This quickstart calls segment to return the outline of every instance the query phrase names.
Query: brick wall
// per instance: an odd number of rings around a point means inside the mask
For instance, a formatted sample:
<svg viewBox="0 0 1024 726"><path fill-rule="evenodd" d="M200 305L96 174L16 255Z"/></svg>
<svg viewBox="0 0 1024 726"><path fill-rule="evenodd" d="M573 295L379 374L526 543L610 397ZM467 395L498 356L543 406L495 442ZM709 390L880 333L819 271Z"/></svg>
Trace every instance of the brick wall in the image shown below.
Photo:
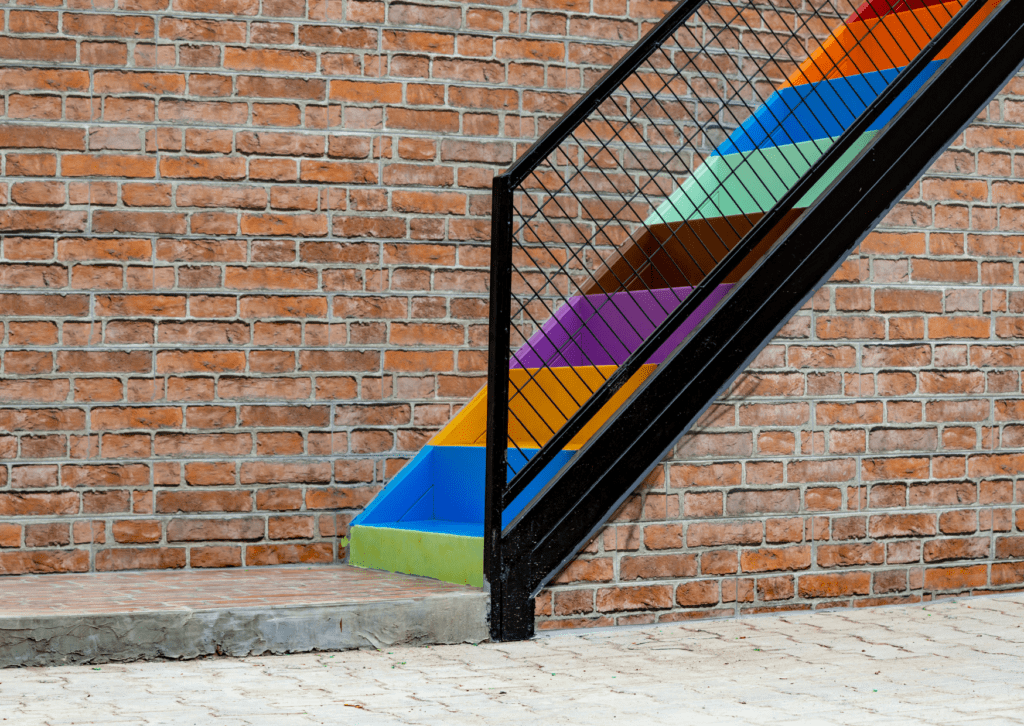
<svg viewBox="0 0 1024 726"><path fill-rule="evenodd" d="M490 179L671 5L643 0L504 1L407 3L348 0L21 0L3 3L0 42L0 147L0 334L4 343L0 379L0 574L138 568L212 567L343 560L347 522L484 381Z"/></svg>
<svg viewBox="0 0 1024 726"><path fill-rule="evenodd" d="M344 560L347 522L483 382L485 367L489 180L674 3L637 0L510 0L410 3L345 0L99 0L2 4L0 239L0 573L254 565ZM1024 84L1020 78L993 107L744 377L584 555L538 601L542 627L610 624L895 598L1013 585L1024 573L1009 560L1024 550L1011 533L1024 528L1014 509L1022 434L1019 424L1024 298L1015 286L1024 219L1022 207Z"/></svg>

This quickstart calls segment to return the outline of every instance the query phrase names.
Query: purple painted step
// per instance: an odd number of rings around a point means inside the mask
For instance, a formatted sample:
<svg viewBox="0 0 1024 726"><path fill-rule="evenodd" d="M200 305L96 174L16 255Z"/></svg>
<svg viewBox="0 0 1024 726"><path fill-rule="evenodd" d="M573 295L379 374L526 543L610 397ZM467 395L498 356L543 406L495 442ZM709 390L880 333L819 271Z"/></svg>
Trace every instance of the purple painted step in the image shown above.
<svg viewBox="0 0 1024 726"><path fill-rule="evenodd" d="M693 287L676 287L656 290L572 297L511 358L510 368L554 367L622 364L642 342L692 291ZM646 363L660 364L703 319L728 292L732 284L723 284L718 287L654 354Z"/></svg>

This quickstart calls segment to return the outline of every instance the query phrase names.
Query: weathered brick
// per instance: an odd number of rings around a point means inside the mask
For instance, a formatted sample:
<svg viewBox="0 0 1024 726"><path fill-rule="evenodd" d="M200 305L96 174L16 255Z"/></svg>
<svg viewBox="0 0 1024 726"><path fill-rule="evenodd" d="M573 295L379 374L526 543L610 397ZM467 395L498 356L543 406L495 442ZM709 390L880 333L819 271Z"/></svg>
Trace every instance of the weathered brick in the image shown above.
<svg viewBox="0 0 1024 726"><path fill-rule="evenodd" d="M874 565L882 564L885 560L883 543L874 543L862 544L819 545L817 549L817 564L821 567L840 567Z"/></svg>
<svg viewBox="0 0 1024 726"><path fill-rule="evenodd" d="M19 574L39 574L81 572L86 572L89 568L89 554L88 550L49 550L0 552L0 573L12 575Z"/></svg>
<svg viewBox="0 0 1024 726"><path fill-rule="evenodd" d="M988 574L988 567L984 565L972 565L974 566L929 568L925 571L924 588L931 590L955 590L974 587L981 587L987 584Z"/></svg>
<svg viewBox="0 0 1024 726"><path fill-rule="evenodd" d="M924 544L924 562L937 562L950 560L986 558L990 555L991 545L988 537L980 538L958 538L934 540Z"/></svg>
<svg viewBox="0 0 1024 726"><path fill-rule="evenodd" d="M743 523L693 523L687 526L686 541L688 547L715 546L731 544L761 544L763 537L763 525L759 522L747 522Z"/></svg>
<svg viewBox="0 0 1024 726"><path fill-rule="evenodd" d="M688 554L668 555L659 555L624 557L620 563L620 579L625 581L670 578L692 577L697 574L697 560L696 555Z"/></svg>
<svg viewBox="0 0 1024 726"><path fill-rule="evenodd" d="M730 516L745 515L761 513L795 512L799 510L800 504L800 494L798 489L788 489L784 490L770 490L766 491L758 490L732 491L726 495L726 511Z"/></svg>
<svg viewBox="0 0 1024 726"><path fill-rule="evenodd" d="M845 597L853 595L865 595L870 593L871 574L867 572L852 572L854 573L820 574L803 574L798 577L798 592L801 597L810 598Z"/></svg>
<svg viewBox="0 0 1024 726"><path fill-rule="evenodd" d="M179 569L186 566L186 552L185 548L167 547L157 548L119 548L102 550L96 554L96 570L101 571L110 571L140 569Z"/></svg>
<svg viewBox="0 0 1024 726"><path fill-rule="evenodd" d="M212 541L218 540L237 541L252 541L262 539L265 535L265 523L261 518L247 517L246 518L214 519L180 518L172 519L167 526L167 542Z"/></svg>
<svg viewBox="0 0 1024 726"><path fill-rule="evenodd" d="M246 547L246 565L251 566L263 566L281 564L324 564L334 561L333 545L329 543L317 543L313 544L289 544L250 545Z"/></svg>
<svg viewBox="0 0 1024 726"><path fill-rule="evenodd" d="M638 587L598 588L596 595L596 609L600 612L668 609L673 606L672 586L643 586Z"/></svg>
<svg viewBox="0 0 1024 726"><path fill-rule="evenodd" d="M741 572L759 572L785 570L798 570L810 568L811 562L811 548L805 545L792 547L774 548L767 548L755 550L745 550L740 553Z"/></svg>
<svg viewBox="0 0 1024 726"><path fill-rule="evenodd" d="M869 518L869 534L873 537L883 538L890 537L933 535L937 533L935 514L896 514L892 515L874 515Z"/></svg>
<svg viewBox="0 0 1024 726"><path fill-rule="evenodd" d="M713 581L699 581L683 583L676 588L675 601L680 607L703 607L718 604L719 600L719 582Z"/></svg>

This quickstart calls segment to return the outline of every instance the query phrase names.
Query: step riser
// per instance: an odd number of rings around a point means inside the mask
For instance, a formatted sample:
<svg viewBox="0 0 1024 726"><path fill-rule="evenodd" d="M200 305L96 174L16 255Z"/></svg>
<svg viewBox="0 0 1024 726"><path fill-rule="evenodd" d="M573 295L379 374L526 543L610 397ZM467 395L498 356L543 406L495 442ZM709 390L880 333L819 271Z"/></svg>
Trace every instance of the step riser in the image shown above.
<svg viewBox="0 0 1024 726"><path fill-rule="evenodd" d="M350 531L350 565L396 573L420 575L452 583L483 587L483 538L422 531L405 530L385 527L353 526Z"/></svg>

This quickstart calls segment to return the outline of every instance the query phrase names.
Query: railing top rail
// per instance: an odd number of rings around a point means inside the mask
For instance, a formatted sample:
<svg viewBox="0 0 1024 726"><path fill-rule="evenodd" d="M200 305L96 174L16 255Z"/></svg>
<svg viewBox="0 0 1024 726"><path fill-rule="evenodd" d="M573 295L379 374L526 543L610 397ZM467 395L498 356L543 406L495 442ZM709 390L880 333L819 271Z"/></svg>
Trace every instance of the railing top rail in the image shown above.
<svg viewBox="0 0 1024 726"><path fill-rule="evenodd" d="M554 124L538 139L523 156L516 160L503 175L508 181L509 188L515 188L568 137L575 128L616 90L627 77L632 73L697 10L709 0L683 0L673 9L635 45Z"/></svg>

